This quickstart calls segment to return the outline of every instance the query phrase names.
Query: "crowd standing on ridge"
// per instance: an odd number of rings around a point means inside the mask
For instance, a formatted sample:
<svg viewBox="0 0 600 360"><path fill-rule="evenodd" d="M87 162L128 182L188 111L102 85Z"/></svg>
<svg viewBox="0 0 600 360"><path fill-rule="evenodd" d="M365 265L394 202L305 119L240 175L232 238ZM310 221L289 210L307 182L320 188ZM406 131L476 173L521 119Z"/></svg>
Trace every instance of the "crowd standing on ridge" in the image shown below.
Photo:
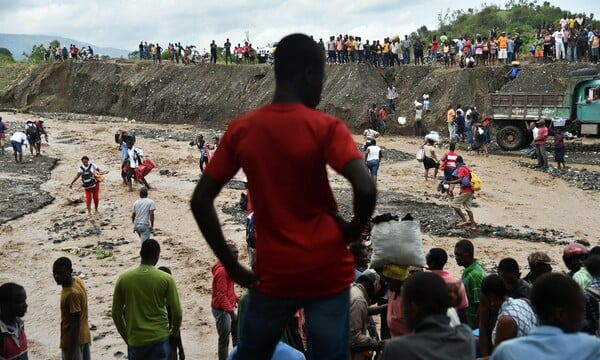
<svg viewBox="0 0 600 360"><path fill-rule="evenodd" d="M498 263L497 274L489 274L477 260L474 243L466 239L459 240L451 250L458 266L465 268L459 278L444 269L449 257L446 248L429 248L424 265L400 261L372 267L374 212L377 196L377 173L384 152L375 139L385 135L389 111L394 114L397 92L392 85L387 90L387 105L369 108L369 129L364 131L365 145L362 155L342 120L316 110L321 98L325 69L324 44L303 34L292 34L281 39L274 57L276 84L273 102L233 120L222 138L209 145L201 135L189 144L200 149L200 178L189 205L201 232L218 259L211 269L213 276L211 307L217 328L218 359L396 359L415 358L438 359L472 359L489 356L493 359L598 359L600 355L599 323L600 285L600 246L589 249L577 242L564 247L563 260L569 274L552 273L552 258L538 251L528 255L529 273L522 279L518 262L508 256ZM168 268L156 268L162 251L158 242L151 238L156 206L147 196L150 188L139 168L144 167L143 151L135 146L135 136L121 131L114 137L119 146L123 184L132 190L135 180L143 185L130 217L140 240L140 264L120 274L114 286L111 315L116 328L126 345L129 359L185 359L180 335L183 316L178 290ZM490 123L472 106L466 111L449 103L447 114L448 135L452 142L448 152L438 158L432 138L426 138L423 154L426 181L429 169L444 170L443 186L459 219L456 226L477 230L471 204L476 191L474 174L455 150L456 143L468 142L472 151L487 150ZM90 359L91 338L88 320L88 291L67 257L60 257L52 265L53 278L62 288L60 299L60 347L63 359ZM254 228L250 267L240 264L238 250L224 237L213 200L240 169L246 174L248 225ZM386 39L366 48L344 47L344 43L361 41L360 37L341 36L327 44L327 62L369 62L378 67L410 62L408 48L413 47L415 63L424 63L423 44L400 45L400 39ZM0 285L0 358L27 359L27 339L23 319L27 309L25 289L14 282ZM102 172L83 155L82 164L69 187L81 178L90 217L92 199L97 212ZM327 175L327 165L346 178L352 187L353 215L349 221L340 214ZM31 144L39 156L38 138L26 132L15 132L10 139L16 163L22 162L22 145ZM534 141L542 166L548 166L542 149L547 133L541 120ZM423 94L423 103L415 103L415 120L430 110L429 95ZM434 38L429 54L434 59L448 41L447 37ZM503 41L498 44L498 61L508 61L510 54ZM160 45L147 48L154 62L160 64ZM273 138L295 138L294 144L268 141ZM248 290L241 297L235 293L234 282ZM184 61L178 48L171 61ZM140 55L145 58L146 44L140 43ZM391 216L378 222L402 222ZM382 317L377 330L374 315ZM38 134L46 134L39 120ZM273 163L283 168L272 172ZM210 60L217 59L211 47ZM239 51L236 46L227 61Z"/></svg>

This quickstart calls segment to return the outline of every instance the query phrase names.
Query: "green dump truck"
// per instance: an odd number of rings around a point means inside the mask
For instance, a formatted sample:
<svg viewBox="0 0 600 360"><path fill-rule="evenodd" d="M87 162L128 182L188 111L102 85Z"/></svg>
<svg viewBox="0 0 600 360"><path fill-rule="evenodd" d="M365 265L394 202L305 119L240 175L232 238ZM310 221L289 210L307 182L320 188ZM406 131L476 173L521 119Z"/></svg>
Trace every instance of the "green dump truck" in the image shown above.
<svg viewBox="0 0 600 360"><path fill-rule="evenodd" d="M529 123L542 118L548 120L564 119L567 130L580 135L600 135L600 76L596 69L581 69L570 72L568 85L565 93L498 93L490 94L491 116L497 131L496 141L503 150L517 150L529 144L531 140L531 134L528 130Z"/></svg>

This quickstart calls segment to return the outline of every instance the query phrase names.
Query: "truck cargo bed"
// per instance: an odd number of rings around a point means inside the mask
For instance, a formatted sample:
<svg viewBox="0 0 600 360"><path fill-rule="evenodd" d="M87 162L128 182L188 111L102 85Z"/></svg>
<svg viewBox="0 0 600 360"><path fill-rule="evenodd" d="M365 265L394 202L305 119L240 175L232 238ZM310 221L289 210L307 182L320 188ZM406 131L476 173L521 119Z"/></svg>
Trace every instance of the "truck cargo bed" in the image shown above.
<svg viewBox="0 0 600 360"><path fill-rule="evenodd" d="M537 120L540 116L544 118L557 118L557 117L569 119L570 115L570 108L564 105L564 94L514 93L497 93L490 94L492 111L493 118L499 120Z"/></svg>

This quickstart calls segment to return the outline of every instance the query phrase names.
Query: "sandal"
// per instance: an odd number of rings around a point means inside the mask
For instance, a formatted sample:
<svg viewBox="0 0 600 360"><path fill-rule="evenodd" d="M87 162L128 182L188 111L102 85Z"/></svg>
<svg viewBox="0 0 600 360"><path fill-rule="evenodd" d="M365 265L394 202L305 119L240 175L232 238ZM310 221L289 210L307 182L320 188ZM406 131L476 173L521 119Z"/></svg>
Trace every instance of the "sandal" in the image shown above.
<svg viewBox="0 0 600 360"><path fill-rule="evenodd" d="M470 230L474 231L478 229L477 228L475 225L471 225L470 228Z"/></svg>
<svg viewBox="0 0 600 360"><path fill-rule="evenodd" d="M461 221L457 223L457 224L455 225L459 227L468 225L472 224L468 221Z"/></svg>

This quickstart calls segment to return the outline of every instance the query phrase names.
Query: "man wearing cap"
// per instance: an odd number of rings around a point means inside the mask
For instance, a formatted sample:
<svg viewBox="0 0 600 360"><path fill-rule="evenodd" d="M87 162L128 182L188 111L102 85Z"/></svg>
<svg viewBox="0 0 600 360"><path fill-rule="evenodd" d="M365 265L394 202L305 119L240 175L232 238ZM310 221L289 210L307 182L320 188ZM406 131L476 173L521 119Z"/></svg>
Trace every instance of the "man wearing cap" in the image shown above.
<svg viewBox="0 0 600 360"><path fill-rule="evenodd" d="M551 260L547 254L543 252L534 252L529 255L527 259L529 265L530 271L523 279L531 284L540 276L544 274L552 271Z"/></svg>
<svg viewBox="0 0 600 360"><path fill-rule="evenodd" d="M350 334L351 356L351 360L363 360L370 357L372 351L378 350L381 346L378 341L368 336L367 325L369 321L368 309L369 305L373 303L381 289L381 280L379 275L372 269L367 269L358 278L350 290Z"/></svg>
<svg viewBox="0 0 600 360"><path fill-rule="evenodd" d="M500 63L505 63L508 56L507 52L508 44L508 37L507 37L505 32L503 30L497 40L499 49L498 52L498 59Z"/></svg>
<svg viewBox="0 0 600 360"><path fill-rule="evenodd" d="M545 120L540 118L537 122L538 128L537 136L534 140L534 146L535 146L538 163L537 167L545 169L548 167L548 162L546 148L546 143L548 135L548 129L545 125Z"/></svg>

